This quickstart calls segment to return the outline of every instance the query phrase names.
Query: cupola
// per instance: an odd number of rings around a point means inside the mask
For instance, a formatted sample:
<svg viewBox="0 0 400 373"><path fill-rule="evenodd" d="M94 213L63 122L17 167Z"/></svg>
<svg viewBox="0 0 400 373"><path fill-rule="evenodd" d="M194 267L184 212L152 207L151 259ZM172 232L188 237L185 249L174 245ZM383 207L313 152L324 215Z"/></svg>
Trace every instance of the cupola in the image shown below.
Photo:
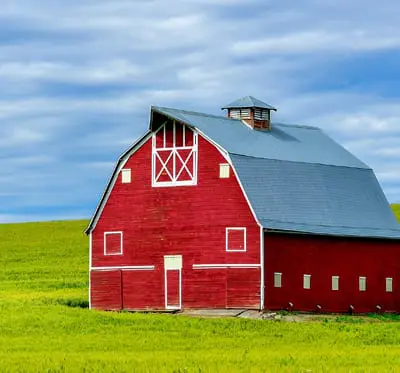
<svg viewBox="0 0 400 373"><path fill-rule="evenodd" d="M246 96L235 101L223 107L222 110L227 109L228 111L228 118L238 119L243 121L254 129L260 129L271 130L271 111L277 111L277 109L251 96Z"/></svg>

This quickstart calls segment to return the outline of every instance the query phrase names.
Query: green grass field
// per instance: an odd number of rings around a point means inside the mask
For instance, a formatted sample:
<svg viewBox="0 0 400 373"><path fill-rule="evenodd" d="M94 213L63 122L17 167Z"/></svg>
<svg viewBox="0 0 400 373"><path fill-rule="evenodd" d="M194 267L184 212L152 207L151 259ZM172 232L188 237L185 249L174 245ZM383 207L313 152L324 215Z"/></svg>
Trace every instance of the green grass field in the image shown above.
<svg viewBox="0 0 400 373"><path fill-rule="evenodd" d="M392 208L394 212L397 217L397 218L400 223L400 204L394 204L393 203Z"/></svg>
<svg viewBox="0 0 400 373"><path fill-rule="evenodd" d="M27 372L147 372L257 372L261 371L294 372L369 372L400 372L400 324L397 317L376 317L367 319L343 316L304 323L234 319L204 319L162 314L135 314L91 311L87 309L88 264L88 241L82 232L87 222L83 221L10 224L0 224L0 372L16 371Z"/></svg>

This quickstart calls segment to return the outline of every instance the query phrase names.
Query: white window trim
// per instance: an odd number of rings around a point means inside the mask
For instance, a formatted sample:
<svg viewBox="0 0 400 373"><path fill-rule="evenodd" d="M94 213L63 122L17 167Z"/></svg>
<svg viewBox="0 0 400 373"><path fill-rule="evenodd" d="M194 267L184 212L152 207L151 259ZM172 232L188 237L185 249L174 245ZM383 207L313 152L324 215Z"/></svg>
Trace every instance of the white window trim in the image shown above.
<svg viewBox="0 0 400 373"><path fill-rule="evenodd" d="M247 231L246 227L226 227L226 252L246 252L247 250ZM234 231L232 230L243 231L244 233L244 248L242 249L229 249L228 246L228 236L229 231Z"/></svg>
<svg viewBox="0 0 400 373"><path fill-rule="evenodd" d="M131 173L131 169L125 168L126 169L121 169L121 183L125 184L130 183L131 183L132 177ZM128 180L125 179L126 176Z"/></svg>
<svg viewBox="0 0 400 373"><path fill-rule="evenodd" d="M219 178L225 178L225 179L230 177L230 167L229 163L221 163L219 166Z"/></svg>
<svg viewBox="0 0 400 373"><path fill-rule="evenodd" d="M311 288L311 275L309 274L304 274L303 277L303 289L308 290L312 289Z"/></svg>
<svg viewBox="0 0 400 373"><path fill-rule="evenodd" d="M193 133L193 146L185 146L186 140L186 125L182 123L183 129L182 138L183 146L176 146L176 122L173 120L173 147L166 147L166 122L156 131L152 134L152 187L166 187L189 186L197 185L198 165L198 134L194 129L190 129ZM184 169L188 172L192 179L190 180L179 181L177 180ZM172 181L156 181L164 170L166 170ZM158 148L156 138L157 134L161 129L163 132L163 146ZM170 155L164 163L157 153L159 151L171 151ZM185 161L184 162L178 151L181 150L191 150ZM170 174L167 168L167 164L171 157L173 161L173 175ZM177 156L182 164L181 172L176 173L176 167L175 165ZM156 162L157 158L161 164L161 170L156 176ZM190 158L193 158L193 170L191 170L186 166Z"/></svg>
<svg viewBox="0 0 400 373"><path fill-rule="evenodd" d="M274 288L282 288L282 273L280 272L274 272ZM279 279L279 284L277 280L277 279L278 277Z"/></svg>
<svg viewBox="0 0 400 373"><path fill-rule="evenodd" d="M365 292L367 289L367 278L364 276L360 276L359 279L359 291L361 291ZM361 285L364 284L364 286Z"/></svg>
<svg viewBox="0 0 400 373"><path fill-rule="evenodd" d="M336 275L333 275L331 279L331 290L334 291L339 291L340 287L340 276Z"/></svg>
<svg viewBox="0 0 400 373"><path fill-rule="evenodd" d="M107 256L123 255L123 232L121 231L111 231L107 232L104 232L104 238L103 242L104 246L104 255ZM107 235L112 235L114 234L119 234L120 236L120 252L118 253L107 253L107 249L106 245L107 239L106 241Z"/></svg>
<svg viewBox="0 0 400 373"><path fill-rule="evenodd" d="M393 278L389 277L387 277L386 279L385 277L386 292L391 293L393 292Z"/></svg>

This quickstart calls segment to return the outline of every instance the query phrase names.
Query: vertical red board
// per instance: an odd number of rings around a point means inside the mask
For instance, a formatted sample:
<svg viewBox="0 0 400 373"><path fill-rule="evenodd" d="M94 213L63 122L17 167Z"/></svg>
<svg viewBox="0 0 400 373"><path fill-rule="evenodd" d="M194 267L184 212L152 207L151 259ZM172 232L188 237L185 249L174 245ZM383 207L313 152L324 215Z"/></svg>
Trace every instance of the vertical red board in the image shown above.
<svg viewBox="0 0 400 373"><path fill-rule="evenodd" d="M183 145L183 125L176 123L175 134L175 145L178 147L182 147Z"/></svg>
<svg viewBox="0 0 400 373"><path fill-rule="evenodd" d="M117 270L110 271L91 271L91 307L95 309L108 310L122 310L122 282L121 271Z"/></svg>
<svg viewBox="0 0 400 373"><path fill-rule="evenodd" d="M400 294L394 287L393 292L386 292L386 277L395 278L400 270L400 266L398 260L399 244L395 241L359 238L329 237L306 235L300 235L266 234L265 242L265 309L279 309L286 308L289 302L293 303L295 310L310 311L315 311L319 304L324 312L347 312L352 304L355 313L376 312L377 304L385 311L399 311ZM282 288L274 287L274 272L282 273ZM303 274L311 275L311 289L303 289ZM366 276L366 291L359 291L359 276ZM339 290L332 290L332 276L339 276Z"/></svg>
<svg viewBox="0 0 400 373"><path fill-rule="evenodd" d="M180 308L180 277L179 270L167 270L166 273L166 277L167 303L167 307L173 307Z"/></svg>

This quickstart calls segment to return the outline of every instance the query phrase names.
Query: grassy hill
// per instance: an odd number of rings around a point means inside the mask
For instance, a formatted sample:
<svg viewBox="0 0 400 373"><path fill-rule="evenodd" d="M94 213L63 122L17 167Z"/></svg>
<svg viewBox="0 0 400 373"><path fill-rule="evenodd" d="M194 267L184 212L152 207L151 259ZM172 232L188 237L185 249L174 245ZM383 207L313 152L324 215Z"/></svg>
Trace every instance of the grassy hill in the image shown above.
<svg viewBox="0 0 400 373"><path fill-rule="evenodd" d="M88 263L88 241L82 232L87 222L82 221L15 224L0 224L0 371L47 372L76 372L120 371L133 372L151 371L160 372L210 372L277 371L281 372L318 371L353 372L376 371L394 371L400 364L400 324L391 322L366 322L362 319L341 317L333 321L302 323L288 323L272 321L232 319L201 319L170 315L139 314L90 311L87 307Z"/></svg>
<svg viewBox="0 0 400 373"><path fill-rule="evenodd" d="M394 204L393 203L392 208L400 224L400 204Z"/></svg>

